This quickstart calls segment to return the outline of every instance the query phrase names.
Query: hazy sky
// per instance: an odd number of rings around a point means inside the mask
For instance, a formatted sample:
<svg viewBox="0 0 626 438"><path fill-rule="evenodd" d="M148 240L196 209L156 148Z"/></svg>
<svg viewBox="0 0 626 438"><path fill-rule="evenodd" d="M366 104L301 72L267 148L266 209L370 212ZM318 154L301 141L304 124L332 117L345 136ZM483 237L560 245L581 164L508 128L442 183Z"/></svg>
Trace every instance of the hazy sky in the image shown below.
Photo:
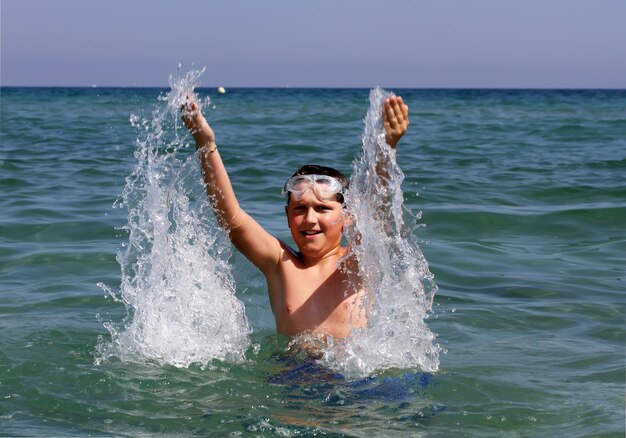
<svg viewBox="0 0 626 438"><path fill-rule="evenodd" d="M202 80L202 86L222 86L405 87L437 87L626 88L626 0L378 0L221 0L160 1L153 0L0 0L1 30L1 85L71 86L163 86L180 61L186 66L208 66Z"/></svg>

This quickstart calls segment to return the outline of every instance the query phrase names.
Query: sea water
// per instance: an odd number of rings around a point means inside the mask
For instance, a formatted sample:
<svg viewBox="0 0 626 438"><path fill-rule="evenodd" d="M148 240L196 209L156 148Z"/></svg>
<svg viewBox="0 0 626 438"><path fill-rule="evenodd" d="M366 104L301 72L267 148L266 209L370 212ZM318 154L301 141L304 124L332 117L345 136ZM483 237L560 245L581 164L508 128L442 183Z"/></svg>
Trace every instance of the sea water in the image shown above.
<svg viewBox="0 0 626 438"><path fill-rule="evenodd" d="M365 377L347 377L334 368L283 353L288 341L276 335L263 277L234 249L215 257L214 246L201 255L209 267L228 257L231 280L216 282L242 302L250 330L244 360L195 357L180 346L150 341L156 353L119 349L105 323L112 323L118 334L146 333L133 328L134 310L122 297L122 278L133 279L135 261L130 256L123 272L119 261L130 244L128 208L117 208L140 160L136 157L155 108L165 109L168 89L108 88L1 88L0 102L0 435L55 436L320 436L624 436L625 296L626 139L626 93L621 90L432 90L394 89L410 107L411 127L399 143L395 157L403 174L404 226L423 252L438 289L426 324L441 347L437 372L423 372L421 366L373 371ZM353 163L363 152L364 117L371 103L366 89L227 89L225 95L205 87L195 90L204 102L209 95L212 103L205 107L241 205L272 234L289 242L280 187L302 163L326 163L351 176ZM154 155L154 163L168 156L173 168L161 190L187 194L190 213L222 247L228 241L218 233L202 186L195 149L182 126L171 121L163 131L168 138ZM168 304L153 275L154 303ZM154 205L146 210L173 222L176 212L160 212ZM422 279L426 298L432 295L427 274ZM201 286L191 285L180 292L188 298ZM190 307L171 299L188 316ZM177 267L164 266L164 280ZM182 146L167 146L177 134ZM197 336L204 348L214 342ZM161 197L163 206L180 205ZM198 308L210 311L202 298ZM211 83L210 68L202 79ZM108 357L99 347L111 346Z"/></svg>
<svg viewBox="0 0 626 438"><path fill-rule="evenodd" d="M128 223L122 229L129 235L117 257L122 273L120 291L116 292L106 285L101 286L113 299L125 305L128 315L123 322L106 321L105 325L112 339L101 338L97 363L114 356L126 361L153 361L162 365L187 366L194 363L205 366L213 359L241 361L250 343L249 335L250 329L242 302L236 298L233 276L227 261L231 248L224 234L209 216L204 197L194 203L190 197L198 192L188 187L200 186L196 163L190 158L178 158L178 150L187 146L179 133L180 108L189 99L199 100L201 110L211 102L198 99L193 90L202 71L191 70L184 75L170 77L171 91L159 97L160 104L145 117L130 115L130 123L137 132L134 170L126 180L126 186L116 206L128 209Z"/></svg>
<svg viewBox="0 0 626 438"><path fill-rule="evenodd" d="M405 209L402 186L404 175L397 162L396 151L386 144L381 115L384 100L393 94L377 87L370 92L370 105L365 118L362 138L363 148L359 157L354 161L349 190L346 197L346 217L353 225L345 228L352 257L356 260L361 286L366 292L363 300L366 308L356 310L367 313L368 325L364 328L354 328L347 341L334 341L325 352L324 363L350 375L362 375L389 368L415 368L431 372L438 371L440 347L433 342L435 336L426 324L437 289L427 263L413 234L416 223L404 218L418 219ZM381 176L381 165L385 174Z"/></svg>

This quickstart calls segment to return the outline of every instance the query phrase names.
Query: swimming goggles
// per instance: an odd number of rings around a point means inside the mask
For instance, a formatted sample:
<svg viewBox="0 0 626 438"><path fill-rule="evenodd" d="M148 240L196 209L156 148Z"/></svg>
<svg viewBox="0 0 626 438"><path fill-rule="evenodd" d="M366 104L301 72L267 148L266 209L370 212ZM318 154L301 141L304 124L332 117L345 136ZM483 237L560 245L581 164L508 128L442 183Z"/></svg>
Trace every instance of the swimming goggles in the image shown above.
<svg viewBox="0 0 626 438"><path fill-rule="evenodd" d="M297 199L301 198L308 189L315 188L318 194L324 197L344 192L342 184L335 178L330 176L313 174L314 175L297 175L288 180L285 184L282 190L282 194L288 197L291 192Z"/></svg>

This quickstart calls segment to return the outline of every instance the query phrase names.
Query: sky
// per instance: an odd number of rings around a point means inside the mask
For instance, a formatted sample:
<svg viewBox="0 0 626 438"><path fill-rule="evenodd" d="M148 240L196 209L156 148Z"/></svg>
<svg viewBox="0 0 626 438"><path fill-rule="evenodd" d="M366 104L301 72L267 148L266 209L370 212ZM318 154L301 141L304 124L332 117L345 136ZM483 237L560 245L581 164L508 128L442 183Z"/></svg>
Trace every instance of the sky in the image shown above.
<svg viewBox="0 0 626 438"><path fill-rule="evenodd" d="M0 0L1 36L0 85L5 86L168 86L168 78L181 62L184 68L207 66L201 86L248 87L317 87L482 88L626 88L626 0L306 0L163 0Z"/></svg>

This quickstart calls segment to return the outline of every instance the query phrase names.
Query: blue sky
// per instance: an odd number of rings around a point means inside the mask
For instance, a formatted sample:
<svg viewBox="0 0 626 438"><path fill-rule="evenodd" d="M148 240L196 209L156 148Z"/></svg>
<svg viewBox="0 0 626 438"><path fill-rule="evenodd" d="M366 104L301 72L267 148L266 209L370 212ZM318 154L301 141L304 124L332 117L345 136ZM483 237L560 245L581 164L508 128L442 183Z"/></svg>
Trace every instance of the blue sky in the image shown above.
<svg viewBox="0 0 626 438"><path fill-rule="evenodd" d="M168 77L181 61L186 66L207 66L202 86L232 86L389 87L588 88L626 88L626 0L380 0L230 0L226 1L90 0L1 0L1 85L36 86L166 86Z"/></svg>

